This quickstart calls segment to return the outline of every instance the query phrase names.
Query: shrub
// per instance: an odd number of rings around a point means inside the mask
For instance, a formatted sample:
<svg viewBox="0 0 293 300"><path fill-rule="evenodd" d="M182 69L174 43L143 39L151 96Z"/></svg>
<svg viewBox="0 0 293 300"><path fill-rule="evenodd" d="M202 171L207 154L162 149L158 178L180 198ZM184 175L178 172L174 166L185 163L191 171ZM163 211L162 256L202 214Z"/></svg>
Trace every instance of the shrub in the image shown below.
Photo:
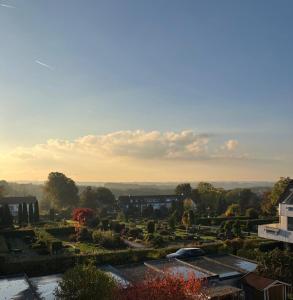
<svg viewBox="0 0 293 300"><path fill-rule="evenodd" d="M87 241L89 242L92 241L92 237L90 233L87 228L83 227L79 228L77 228L76 235L76 241L80 242Z"/></svg>
<svg viewBox="0 0 293 300"><path fill-rule="evenodd" d="M153 247L156 248L160 248L164 246L165 245L165 241L164 240L160 235L156 235L151 241Z"/></svg>
<svg viewBox="0 0 293 300"><path fill-rule="evenodd" d="M153 234L155 231L155 225L154 221L148 221L147 225L147 229L148 233Z"/></svg>
<svg viewBox="0 0 293 300"><path fill-rule="evenodd" d="M247 210L246 208L245 214L246 216L252 219L257 219L258 217L258 213L256 209L252 208L248 208Z"/></svg>
<svg viewBox="0 0 293 300"><path fill-rule="evenodd" d="M108 230L109 228L109 220L107 219L102 219L101 221L102 225L102 229L104 230Z"/></svg>
<svg viewBox="0 0 293 300"><path fill-rule="evenodd" d="M110 226L111 230L112 230L116 233L120 233L119 234L125 229L125 224L117 222L118 221L112 221Z"/></svg>
<svg viewBox="0 0 293 300"><path fill-rule="evenodd" d="M126 247L125 243L122 240L118 234L114 234L110 231L103 231L97 230L92 233L93 242L105 248L110 249L122 249Z"/></svg>
<svg viewBox="0 0 293 300"><path fill-rule="evenodd" d="M73 268L67 271L58 285L58 287L55 292L55 296L59 299L69 300L70 299L94 299L98 296L100 300L111 300L113 296L116 285L113 278L108 275L102 271L97 269L94 265L78 265Z"/></svg>
<svg viewBox="0 0 293 300"><path fill-rule="evenodd" d="M168 230L163 229L157 232L160 233L158 234L165 236L166 236L170 234Z"/></svg>
<svg viewBox="0 0 293 300"><path fill-rule="evenodd" d="M131 237L136 238L140 238L143 232L142 229L138 228L131 228L128 233Z"/></svg>

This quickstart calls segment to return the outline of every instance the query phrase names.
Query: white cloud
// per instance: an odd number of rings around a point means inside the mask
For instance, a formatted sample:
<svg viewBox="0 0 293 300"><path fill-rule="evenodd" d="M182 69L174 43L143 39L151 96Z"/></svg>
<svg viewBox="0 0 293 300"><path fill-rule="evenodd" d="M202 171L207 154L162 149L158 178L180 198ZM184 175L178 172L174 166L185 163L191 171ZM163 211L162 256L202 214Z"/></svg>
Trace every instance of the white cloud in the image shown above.
<svg viewBox="0 0 293 300"><path fill-rule="evenodd" d="M239 143L238 141L234 139L229 139L231 140L226 141L225 146L224 144L223 149L225 149L229 151L233 151L236 150L237 146L238 148Z"/></svg>
<svg viewBox="0 0 293 300"><path fill-rule="evenodd" d="M73 141L52 139L43 144L38 144L29 148L19 147L10 154L14 157L21 159L39 159L49 157L54 160L65 157L63 155L89 155L97 157L106 157L111 158L124 157L138 159L196 159L207 155L207 147L210 137L203 134L197 134L193 131L169 132L162 133L158 131L152 131L148 132L140 130L135 131L120 131L102 135L89 135L81 137Z"/></svg>
<svg viewBox="0 0 293 300"><path fill-rule="evenodd" d="M13 9L16 7L11 5L0 3L0 6L7 8L11 8Z"/></svg>
<svg viewBox="0 0 293 300"><path fill-rule="evenodd" d="M39 60L35 60L35 64L36 63L42 66L51 70L53 70L55 69L51 66Z"/></svg>

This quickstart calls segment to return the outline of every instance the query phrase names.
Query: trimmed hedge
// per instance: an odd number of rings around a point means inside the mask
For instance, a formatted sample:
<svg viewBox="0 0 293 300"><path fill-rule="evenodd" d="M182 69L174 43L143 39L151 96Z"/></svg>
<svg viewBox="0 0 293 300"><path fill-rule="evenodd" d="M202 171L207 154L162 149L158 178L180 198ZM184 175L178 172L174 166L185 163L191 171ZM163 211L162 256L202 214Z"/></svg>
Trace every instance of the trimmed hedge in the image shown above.
<svg viewBox="0 0 293 300"><path fill-rule="evenodd" d="M0 273L5 274L15 274L24 272L29 276L38 276L63 272L72 267L78 263L82 263L90 259L95 261L97 265L103 265L108 264L115 265L145 261L155 259L163 258L169 253L177 251L180 247L172 247L157 249L136 249L113 251L109 251L101 253L84 255L84 254L77 255L63 254L52 256L43 256L29 257L25 260L12 262L6 260L2 260L3 264L0 264ZM213 243L200 247L208 254L217 253L223 248L223 242Z"/></svg>
<svg viewBox="0 0 293 300"><path fill-rule="evenodd" d="M209 226L215 225L216 226L220 225L222 222L227 221L244 220L249 220L250 218L246 216L239 216L237 217L216 217L204 218L200 218L196 219L196 224L200 225Z"/></svg>
<svg viewBox="0 0 293 300"><path fill-rule="evenodd" d="M37 230L36 233L39 240L43 242L46 246L50 254L56 254L61 250L63 246L62 241L61 241L53 236L45 230Z"/></svg>
<svg viewBox="0 0 293 300"><path fill-rule="evenodd" d="M273 218L259 219L252 219L246 216L238 216L236 217L218 217L204 218L200 218L196 219L197 224L199 225L210 226L214 225L217 226L221 225L222 222L230 221L234 221L239 220L242 225L247 223L248 221L252 226L255 225L259 225L271 223L279 221L277 217Z"/></svg>
<svg viewBox="0 0 293 300"><path fill-rule="evenodd" d="M65 227L46 228L45 230L50 234L56 236L68 236L75 233L75 227L71 226L66 226L68 227L63 226Z"/></svg>
<svg viewBox="0 0 293 300"><path fill-rule="evenodd" d="M8 253L9 251L6 241L5 237L1 235L0 236L0 253Z"/></svg>

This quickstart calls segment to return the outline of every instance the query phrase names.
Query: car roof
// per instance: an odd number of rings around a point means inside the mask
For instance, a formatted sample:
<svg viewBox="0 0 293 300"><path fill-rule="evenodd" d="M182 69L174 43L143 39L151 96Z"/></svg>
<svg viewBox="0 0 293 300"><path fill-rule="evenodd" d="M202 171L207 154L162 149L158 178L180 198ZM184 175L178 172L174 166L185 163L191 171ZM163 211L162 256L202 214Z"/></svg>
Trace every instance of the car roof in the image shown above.
<svg viewBox="0 0 293 300"><path fill-rule="evenodd" d="M202 250L199 248L182 248L179 250Z"/></svg>

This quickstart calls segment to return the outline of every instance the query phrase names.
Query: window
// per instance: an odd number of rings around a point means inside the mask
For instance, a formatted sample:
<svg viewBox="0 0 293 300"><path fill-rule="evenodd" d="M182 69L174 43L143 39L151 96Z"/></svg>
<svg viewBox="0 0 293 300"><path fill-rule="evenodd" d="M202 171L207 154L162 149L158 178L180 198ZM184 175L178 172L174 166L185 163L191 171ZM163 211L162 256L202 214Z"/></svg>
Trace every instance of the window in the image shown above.
<svg viewBox="0 0 293 300"><path fill-rule="evenodd" d="M288 217L288 231L293 231L293 217Z"/></svg>

